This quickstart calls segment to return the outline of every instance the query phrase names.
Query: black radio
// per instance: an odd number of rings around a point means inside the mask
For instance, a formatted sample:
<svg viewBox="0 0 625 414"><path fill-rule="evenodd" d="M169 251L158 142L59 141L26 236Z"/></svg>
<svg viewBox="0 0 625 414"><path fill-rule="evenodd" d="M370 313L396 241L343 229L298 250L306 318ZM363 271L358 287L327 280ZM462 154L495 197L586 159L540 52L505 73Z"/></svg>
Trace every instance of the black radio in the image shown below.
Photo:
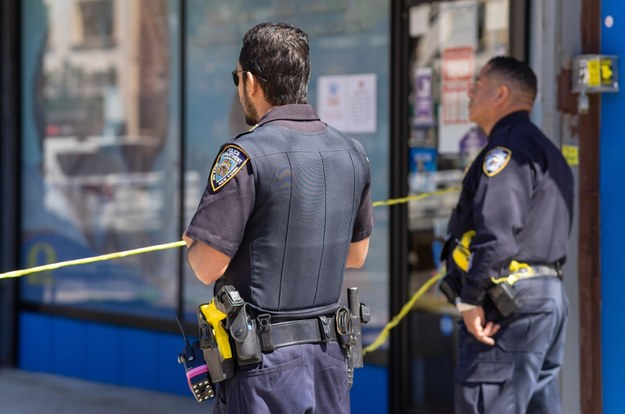
<svg viewBox="0 0 625 414"><path fill-rule="evenodd" d="M193 344L189 343L178 318L176 318L184 339L185 345L182 352L178 355L178 362L184 365L188 384L197 402L203 402L215 396L213 384L210 377L207 365L203 357L203 354L198 341L194 341Z"/></svg>

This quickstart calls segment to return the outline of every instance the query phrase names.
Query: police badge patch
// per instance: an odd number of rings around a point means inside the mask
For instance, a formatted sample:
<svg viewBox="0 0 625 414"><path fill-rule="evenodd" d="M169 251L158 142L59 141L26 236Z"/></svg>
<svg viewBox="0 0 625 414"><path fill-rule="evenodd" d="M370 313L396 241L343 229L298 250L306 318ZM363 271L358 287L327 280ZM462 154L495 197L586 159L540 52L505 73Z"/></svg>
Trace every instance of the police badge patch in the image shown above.
<svg viewBox="0 0 625 414"><path fill-rule="evenodd" d="M249 158L247 154L239 147L234 145L227 145L217 157L210 175L210 183L213 190L215 192L219 190L239 172L247 162Z"/></svg>
<svg viewBox="0 0 625 414"><path fill-rule="evenodd" d="M483 172L489 177L493 177L504 169L510 161L512 152L508 148L502 147L495 147L487 153L483 163Z"/></svg>

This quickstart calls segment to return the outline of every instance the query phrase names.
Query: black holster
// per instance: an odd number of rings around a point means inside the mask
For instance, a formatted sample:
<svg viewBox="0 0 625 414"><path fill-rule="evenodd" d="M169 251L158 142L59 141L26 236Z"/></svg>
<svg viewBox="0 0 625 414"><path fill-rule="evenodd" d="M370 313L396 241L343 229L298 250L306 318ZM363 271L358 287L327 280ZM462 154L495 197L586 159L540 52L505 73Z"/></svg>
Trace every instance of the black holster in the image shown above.
<svg viewBox="0 0 625 414"><path fill-rule="evenodd" d="M261 348L257 332L255 319L251 318L245 307L247 306L242 306L234 318L230 320L228 329L235 346L235 352L238 364L243 365L258 363L262 360L262 355Z"/></svg>
<svg viewBox="0 0 625 414"><path fill-rule="evenodd" d="M492 302L495 307L503 317L507 317L521 308L522 304L521 300L518 298L513 286L506 281L494 285L488 289L487 293Z"/></svg>
<svg viewBox="0 0 625 414"><path fill-rule="evenodd" d="M367 323L370 319L370 310L366 305L361 303L357 287L348 288L348 308L343 307L338 310L335 317L336 322L337 338L342 348L346 351L348 367L348 387L351 388L354 378L354 369L359 368L363 366L362 342L362 324Z"/></svg>
<svg viewBox="0 0 625 414"><path fill-rule="evenodd" d="M234 358L224 359L219 349L218 348L216 338L214 337L212 327L202 317L198 317L199 331L199 346L202 351L202 355L208 367L210 376L213 383L217 383L230 378L234 375Z"/></svg>

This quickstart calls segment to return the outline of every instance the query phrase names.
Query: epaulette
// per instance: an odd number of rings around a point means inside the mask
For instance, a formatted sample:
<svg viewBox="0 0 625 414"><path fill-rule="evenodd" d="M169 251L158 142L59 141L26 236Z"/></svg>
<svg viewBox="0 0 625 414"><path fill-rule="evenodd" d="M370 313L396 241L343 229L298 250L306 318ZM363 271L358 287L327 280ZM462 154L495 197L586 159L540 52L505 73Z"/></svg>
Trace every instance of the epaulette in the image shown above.
<svg viewBox="0 0 625 414"><path fill-rule="evenodd" d="M248 134L253 132L258 126L258 124L256 124L247 131L242 132L236 135L233 139L234 140L238 139L240 137Z"/></svg>

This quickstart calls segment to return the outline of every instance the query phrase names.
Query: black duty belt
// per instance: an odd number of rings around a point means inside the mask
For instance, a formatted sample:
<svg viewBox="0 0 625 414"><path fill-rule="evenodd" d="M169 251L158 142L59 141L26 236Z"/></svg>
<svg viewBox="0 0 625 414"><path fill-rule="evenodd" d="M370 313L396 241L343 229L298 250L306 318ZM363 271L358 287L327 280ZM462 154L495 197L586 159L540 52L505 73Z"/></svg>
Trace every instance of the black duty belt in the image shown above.
<svg viewBox="0 0 625 414"><path fill-rule="evenodd" d="M272 323L270 315L264 315L257 316L258 329L262 352L270 352L277 348L298 344L313 343L324 343L337 340L335 321L333 316L324 316L308 319Z"/></svg>

